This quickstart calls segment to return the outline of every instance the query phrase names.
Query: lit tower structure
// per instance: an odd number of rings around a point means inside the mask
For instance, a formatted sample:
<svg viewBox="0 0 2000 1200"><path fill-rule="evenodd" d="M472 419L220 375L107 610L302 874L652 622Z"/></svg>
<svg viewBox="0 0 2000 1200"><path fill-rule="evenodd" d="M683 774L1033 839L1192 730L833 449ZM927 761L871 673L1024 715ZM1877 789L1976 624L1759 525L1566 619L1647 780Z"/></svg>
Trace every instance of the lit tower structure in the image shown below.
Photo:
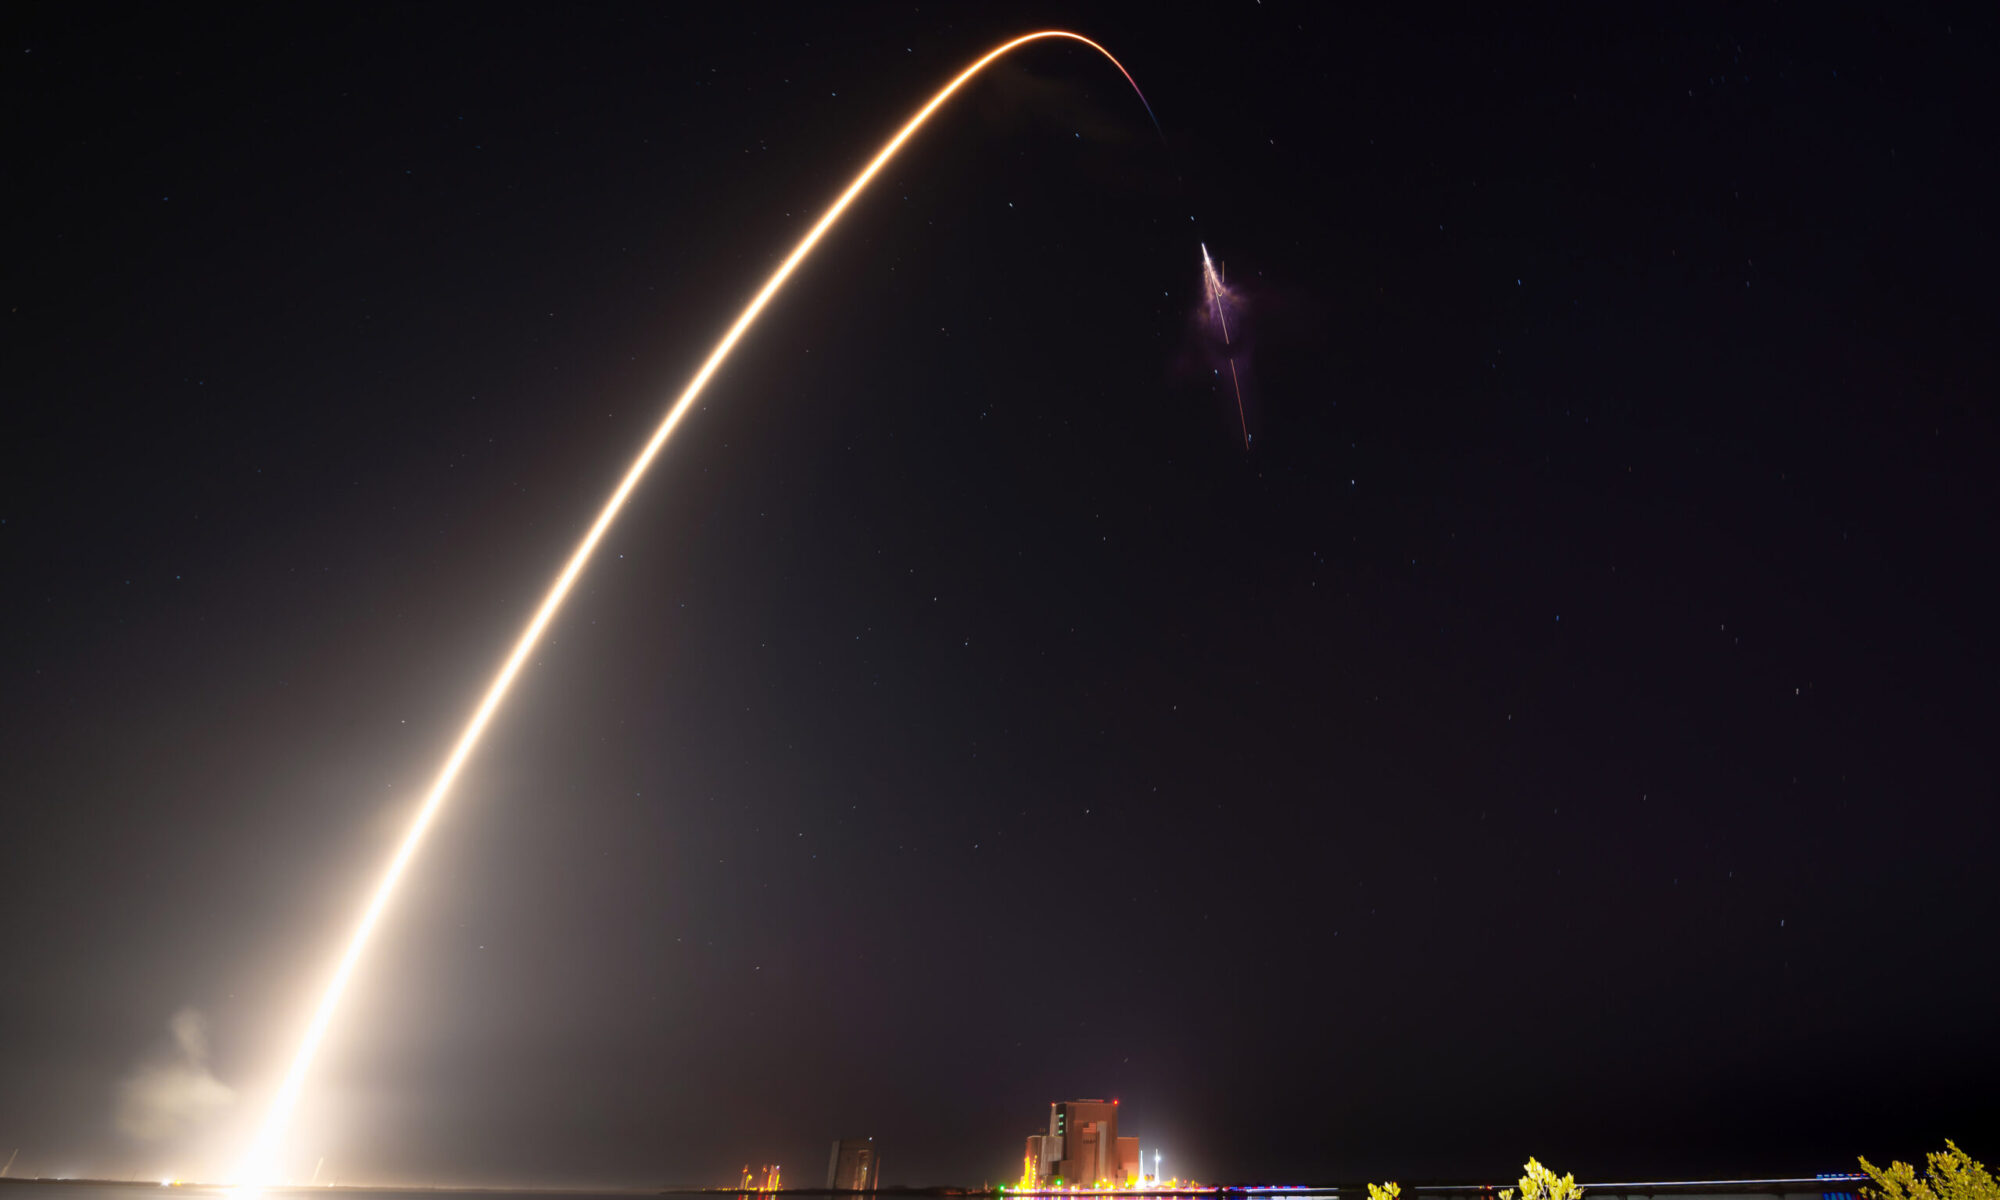
<svg viewBox="0 0 2000 1200"><path fill-rule="evenodd" d="M879 1184L880 1154L871 1138L840 1139L832 1143L828 1166L826 1189L831 1191L874 1192Z"/></svg>
<svg viewBox="0 0 2000 1200"><path fill-rule="evenodd" d="M1115 1187L1137 1185L1141 1175L1138 1139L1118 1135L1118 1101L1086 1099L1051 1103L1047 1131L1027 1138L1024 1182L1030 1186L1056 1185L1094 1187L1100 1184Z"/></svg>

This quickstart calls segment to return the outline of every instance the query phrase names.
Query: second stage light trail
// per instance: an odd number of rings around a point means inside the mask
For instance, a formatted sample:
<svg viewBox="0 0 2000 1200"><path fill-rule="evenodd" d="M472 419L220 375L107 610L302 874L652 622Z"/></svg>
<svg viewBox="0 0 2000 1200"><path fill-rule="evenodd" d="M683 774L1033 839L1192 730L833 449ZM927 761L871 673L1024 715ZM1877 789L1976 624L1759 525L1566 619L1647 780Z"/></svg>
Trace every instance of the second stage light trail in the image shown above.
<svg viewBox="0 0 2000 1200"><path fill-rule="evenodd" d="M1203 243L1201 249L1203 260L1204 283L1209 293L1224 340L1225 348L1232 350L1228 357L1239 415L1239 422L1245 448L1249 450L1250 442L1241 388L1226 317L1222 301L1224 293L1223 282Z"/></svg>

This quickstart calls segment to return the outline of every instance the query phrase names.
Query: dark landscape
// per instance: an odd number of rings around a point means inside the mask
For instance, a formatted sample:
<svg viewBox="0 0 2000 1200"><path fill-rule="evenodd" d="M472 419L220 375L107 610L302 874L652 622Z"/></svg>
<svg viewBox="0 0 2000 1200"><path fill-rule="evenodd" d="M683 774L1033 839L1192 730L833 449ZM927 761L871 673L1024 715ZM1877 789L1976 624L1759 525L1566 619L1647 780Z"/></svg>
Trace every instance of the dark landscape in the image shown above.
<svg viewBox="0 0 2000 1200"><path fill-rule="evenodd" d="M18 1200L199 1183L278 1191L977 1193L1317 1184L1349 1200L1632 1200L1644 1196L1976 1200L2000 1147L2000 787L1995 514L2000 514L1999 8L1919 4L1601 6L979 3L10 6L6 26L8 264L0 398L0 1183Z"/></svg>

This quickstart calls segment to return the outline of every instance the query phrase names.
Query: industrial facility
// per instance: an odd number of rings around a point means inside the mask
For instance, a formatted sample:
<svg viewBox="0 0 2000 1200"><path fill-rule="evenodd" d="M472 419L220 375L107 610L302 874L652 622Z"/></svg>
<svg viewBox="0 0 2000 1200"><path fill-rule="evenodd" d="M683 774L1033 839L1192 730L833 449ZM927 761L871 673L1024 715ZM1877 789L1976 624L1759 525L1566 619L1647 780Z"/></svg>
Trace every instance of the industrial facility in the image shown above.
<svg viewBox="0 0 2000 1200"><path fill-rule="evenodd" d="M1047 1130L1027 1137L1021 1185L1025 1188L1058 1187L1130 1187L1141 1181L1139 1139L1118 1136L1118 1100L1085 1099L1050 1103Z"/></svg>
<svg viewBox="0 0 2000 1200"><path fill-rule="evenodd" d="M873 1192L878 1188L880 1177L880 1154L872 1138L852 1138L838 1140L832 1143L827 1172L826 1190L833 1191Z"/></svg>

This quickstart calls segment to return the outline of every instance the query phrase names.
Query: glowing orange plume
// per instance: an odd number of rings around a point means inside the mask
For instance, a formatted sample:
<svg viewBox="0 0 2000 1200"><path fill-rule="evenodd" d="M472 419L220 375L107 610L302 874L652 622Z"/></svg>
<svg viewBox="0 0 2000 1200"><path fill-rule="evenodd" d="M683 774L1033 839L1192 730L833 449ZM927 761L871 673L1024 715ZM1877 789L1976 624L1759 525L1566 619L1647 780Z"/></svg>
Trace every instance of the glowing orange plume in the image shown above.
<svg viewBox="0 0 2000 1200"><path fill-rule="evenodd" d="M989 51L944 85L875 155L792 250L743 309L666 414L586 532L499 669L443 765L377 885L327 985L250 1152L238 1169L236 1183L254 1187L276 1182L277 1156L307 1075L347 985L391 897L460 772L534 646L561 607L573 585L628 498L699 395L768 303L856 198L941 105L992 62L1022 45L1046 39L1064 39L1082 43L1104 55L1139 92L1129 73L1103 46L1076 33L1047 29L1015 38Z"/></svg>

